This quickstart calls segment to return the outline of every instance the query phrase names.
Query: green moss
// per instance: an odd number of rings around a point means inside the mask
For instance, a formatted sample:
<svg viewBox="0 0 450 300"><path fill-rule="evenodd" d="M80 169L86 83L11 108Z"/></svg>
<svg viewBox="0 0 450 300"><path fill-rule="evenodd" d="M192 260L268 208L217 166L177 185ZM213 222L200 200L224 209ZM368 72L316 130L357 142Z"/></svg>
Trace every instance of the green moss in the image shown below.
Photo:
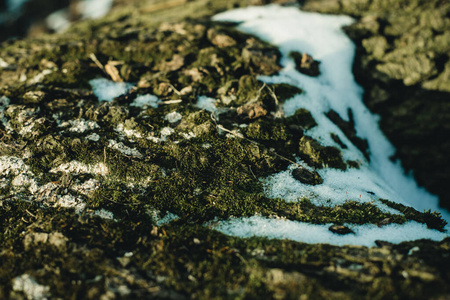
<svg viewBox="0 0 450 300"><path fill-rule="evenodd" d="M126 286L130 292L127 296L147 297L168 293L179 296L188 295L203 299L219 298L274 297L281 294L299 297L304 293L311 297L340 299L360 297L367 294L383 296L387 295L411 298L423 295L429 296L446 290L446 286L439 278L426 282L419 280L415 283L414 293L398 279L396 270L407 270L422 260L422 272L437 272L444 275L448 273L448 265L443 258L450 241L419 243L420 249L406 261L402 259L415 244L410 242L389 248L337 247L324 244L310 245L284 240L271 240L264 238L245 239L229 237L199 225L189 225L182 221L163 227L157 227L144 215L125 214L123 220L105 220L89 215L77 216L73 211L62 209L44 209L35 203L17 202L4 202L0 210L2 220L0 242L4 250L0 253L0 260L5 268L0 269L0 281L3 286L10 286L12 278L28 272L38 283L49 286L52 297L64 297L68 290L79 298L94 299L111 290L111 286ZM49 237L56 231L60 233L59 245ZM34 237L38 233L48 238L37 243ZM382 290L380 284L398 288ZM390 263L380 265L380 259ZM339 284L339 293L335 288ZM431 285L434 289L425 288ZM8 289L2 292L8 294Z"/></svg>
<svg viewBox="0 0 450 300"><path fill-rule="evenodd" d="M320 206L313 205L309 199L302 198L298 203L288 203L282 200L271 200L270 204L267 204L273 212L279 216L285 217L292 220L317 224L325 224L329 223L338 224L342 224L346 223L353 224L365 224L369 223L374 224L380 224L381 221L389 218L393 224L394 223L402 224L406 222L406 218L402 216L382 212L378 207L371 203L361 203L357 201L347 201L342 205L335 205L334 207Z"/></svg>
<svg viewBox="0 0 450 300"><path fill-rule="evenodd" d="M270 122L266 120L258 120L252 123L251 123L246 127L241 130L249 139L260 141L273 141L271 142L285 141L288 139L288 135L286 127L281 123Z"/></svg>
<svg viewBox="0 0 450 300"><path fill-rule="evenodd" d="M329 146L324 146L320 145L317 141L307 136L303 136L300 140L299 145L299 152L302 158L309 164L317 168L330 167L339 169L346 170L347 166L343 160L341 151L336 148Z"/></svg>
<svg viewBox="0 0 450 300"><path fill-rule="evenodd" d="M289 99L296 95L301 94L303 91L299 88L295 86L288 84L283 83L281 84L271 84L270 86L276 95L279 101L284 102L284 101Z"/></svg>
<svg viewBox="0 0 450 300"><path fill-rule="evenodd" d="M309 111L303 108L300 108L295 111L294 115L287 118L286 119L287 121L290 125L299 126L301 130L307 130L317 126L317 124Z"/></svg>
<svg viewBox="0 0 450 300"><path fill-rule="evenodd" d="M417 222L426 224L428 228L435 229L444 232L444 228L447 223L445 220L443 220L440 213L436 211L432 212L430 210L422 212L422 213L410 207L397 203L384 199L378 199L383 203L390 207L395 209L403 213L406 219L415 221Z"/></svg>

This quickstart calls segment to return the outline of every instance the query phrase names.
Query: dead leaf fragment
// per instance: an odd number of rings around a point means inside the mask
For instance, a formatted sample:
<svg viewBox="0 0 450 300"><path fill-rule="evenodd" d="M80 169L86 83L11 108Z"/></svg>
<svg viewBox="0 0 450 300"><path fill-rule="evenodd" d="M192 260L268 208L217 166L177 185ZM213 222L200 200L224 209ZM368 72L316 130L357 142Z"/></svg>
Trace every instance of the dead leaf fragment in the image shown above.
<svg viewBox="0 0 450 300"><path fill-rule="evenodd" d="M267 115L267 111L264 107L262 103L263 102L257 101L259 102L248 103L237 108L237 114L245 119L254 119Z"/></svg>

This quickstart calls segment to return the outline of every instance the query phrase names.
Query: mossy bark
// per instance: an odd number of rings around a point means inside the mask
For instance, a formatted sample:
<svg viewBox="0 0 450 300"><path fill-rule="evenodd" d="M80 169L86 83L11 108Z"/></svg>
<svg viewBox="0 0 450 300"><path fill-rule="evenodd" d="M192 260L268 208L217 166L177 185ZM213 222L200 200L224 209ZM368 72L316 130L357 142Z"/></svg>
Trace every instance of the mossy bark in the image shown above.
<svg viewBox="0 0 450 300"><path fill-rule="evenodd" d="M300 108L293 117L285 118L279 114L280 103L302 91L287 85L266 85L255 79L258 74L272 75L280 69L278 49L254 37L237 31L233 24L211 22L209 17L219 11L251 2L198 0L169 2L141 1L119 7L103 20L78 22L64 34L5 42L0 49L0 56L7 64L0 74L1 133L0 152L3 165L0 192L0 298L22 299L25 292L14 284L20 275L29 274L41 285L48 286L47 297L98 299L102 298L275 298L279 299L304 298L369 299L443 297L448 293L450 239L435 243L425 240L394 245L378 240L378 247L335 246L258 238L242 239L223 235L204 224L231 217L261 215L319 224L374 224L381 226L413 220L442 231L444 223L438 214L420 212L381 199L373 203L348 202L334 207L319 207L302 198L290 203L265 196L260 178L284 169L299 155L316 168L328 166L345 170L356 163L344 161L338 148L324 146L306 135L305 131L317 125L309 112ZM91 91L88 80L113 75L135 84L135 88L110 102L99 102ZM130 105L139 95L156 94L162 102L158 107L141 108ZM219 98L217 114L196 108L197 97L202 95ZM162 226L154 216L159 213L161 217L177 214L179 219ZM381 211L376 204L388 205L401 213L392 214ZM323 184L317 173L308 171L315 184ZM181 120L171 121L167 114L180 113ZM107 71L98 65L114 67L118 72ZM348 127L349 139L354 132Z"/></svg>

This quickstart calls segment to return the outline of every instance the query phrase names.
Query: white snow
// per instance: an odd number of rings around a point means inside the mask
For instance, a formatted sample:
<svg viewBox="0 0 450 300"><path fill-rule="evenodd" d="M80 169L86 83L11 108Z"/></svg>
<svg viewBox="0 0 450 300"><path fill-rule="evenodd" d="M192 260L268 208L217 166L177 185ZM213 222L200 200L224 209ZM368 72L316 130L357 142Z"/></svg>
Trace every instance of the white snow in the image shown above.
<svg viewBox="0 0 450 300"><path fill-rule="evenodd" d="M130 156L142 157L142 155L137 149L128 147L121 142L119 142L112 140L107 141L109 142L108 146L111 148L116 150L125 155Z"/></svg>
<svg viewBox="0 0 450 300"><path fill-rule="evenodd" d="M205 96L199 96L196 105L195 103L195 107L200 108L198 109L203 109L212 113L216 112L217 110L216 104L217 100L216 99Z"/></svg>
<svg viewBox="0 0 450 300"><path fill-rule="evenodd" d="M29 167L25 164L23 160L19 158L11 156L0 156L0 175L3 176L8 176L9 174L16 175L20 175L18 174L29 172Z"/></svg>
<svg viewBox="0 0 450 300"><path fill-rule="evenodd" d="M86 204L82 198L76 197L72 195L58 195L58 199L56 203L57 206L68 208L74 208L77 213L84 211Z"/></svg>
<svg viewBox="0 0 450 300"><path fill-rule="evenodd" d="M113 220L114 218L114 214L111 212L102 208L103 209L97 210L95 211L94 214L101 217L101 218L105 219L109 219Z"/></svg>
<svg viewBox="0 0 450 300"><path fill-rule="evenodd" d="M40 189L34 177L34 174L30 170L29 166L25 164L23 160L19 158L11 156L0 156L0 176L5 177L10 175L14 176L10 183L16 192L19 191L23 191L23 189L27 189L31 194L35 194Z"/></svg>
<svg viewBox="0 0 450 300"><path fill-rule="evenodd" d="M156 96L149 94L145 94L147 95L141 95L135 98L131 104L129 105L132 106L133 106L145 108L149 107L158 108L158 106L161 101Z"/></svg>
<svg viewBox="0 0 450 300"><path fill-rule="evenodd" d="M23 292L27 299L32 300L43 300L47 299L50 295L50 289L48 286L42 285L36 282L34 278L28 274L23 274L20 276L15 277L12 281L12 289L17 292Z"/></svg>
<svg viewBox="0 0 450 300"><path fill-rule="evenodd" d="M304 184L293 178L290 172L297 167L291 164L288 170L275 174L263 179L266 195L273 198L282 198L287 201L295 202L304 197L310 199L312 203L318 206L329 206L340 205L349 200L356 200L360 202L372 202L384 211L392 213L400 213L397 211L389 208L380 202L376 202L379 198L392 200L406 205L407 203L400 197L392 191L390 187L366 166L361 166L367 170L350 169L343 171L336 169L329 169L325 168L316 170L324 180L323 184L313 186ZM299 160L299 164L311 171L313 170L304 163Z"/></svg>
<svg viewBox="0 0 450 300"><path fill-rule="evenodd" d="M151 216L153 220L156 224L158 226L162 226L168 224L174 220L179 219L179 218L180 217L175 214L168 212L167 211L164 217L161 217L161 211L155 209L153 210L149 210L148 212Z"/></svg>
<svg viewBox="0 0 450 300"><path fill-rule="evenodd" d="M39 187L31 172L27 172L29 173L22 173L18 175L11 181L11 185L17 188L28 188L31 194L35 194L39 189Z"/></svg>
<svg viewBox="0 0 450 300"><path fill-rule="evenodd" d="M86 136L85 139L97 142L98 141L100 140L100 135L96 134L98 133L93 133L91 134Z"/></svg>
<svg viewBox="0 0 450 300"><path fill-rule="evenodd" d="M193 132L183 133L185 132L180 132L180 135L184 137L184 138L188 140L192 138L195 138L196 136Z"/></svg>
<svg viewBox="0 0 450 300"><path fill-rule="evenodd" d="M80 184L73 185L71 188L73 190L85 195L89 195L100 187L100 182L97 180L92 178Z"/></svg>
<svg viewBox="0 0 450 300"><path fill-rule="evenodd" d="M143 138L143 135L138 131L130 129L127 129L125 128L123 123L120 123L114 130L120 134L122 135L122 134L126 136L128 138Z"/></svg>
<svg viewBox="0 0 450 300"><path fill-rule="evenodd" d="M51 173L55 173L59 172L79 174L87 173L88 174L95 174L105 176L109 173L109 170L107 166L103 163L98 163L94 165L89 165L76 161L70 161L72 162L62 164L57 167L50 170Z"/></svg>
<svg viewBox="0 0 450 300"><path fill-rule="evenodd" d="M98 79L93 79L88 82L92 86L94 95L101 101L106 101L111 102L115 98L125 94L133 88L133 84L124 82L116 82L103 78L96 78Z"/></svg>
<svg viewBox="0 0 450 300"><path fill-rule="evenodd" d="M380 240L395 243L420 239L429 239L439 241L448 236L447 234L434 230L427 229L426 225L411 221L404 224L391 224L381 227L371 224L359 226L346 225L354 231L354 234L340 235L332 233L328 228L333 224L328 224L318 225L293 221L282 219L272 219L259 216L255 216L247 218L235 218L218 223L211 223L209 226L224 233L240 237L246 237L259 236L280 239L287 239L307 243L325 243L342 246L347 245L375 246L375 240Z"/></svg>
<svg viewBox="0 0 450 300"><path fill-rule="evenodd" d="M89 130L100 128L100 127L97 123L97 122L89 120L88 121L83 118L79 119L71 120L61 123L58 127L64 127L71 126L68 130L72 132L79 133L83 133Z"/></svg>
<svg viewBox="0 0 450 300"><path fill-rule="evenodd" d="M48 27L56 32L61 32L65 30L69 27L70 27L71 23L69 19L69 10L67 9L62 9L54 12L47 16L46 21L45 19L46 24Z"/></svg>
<svg viewBox="0 0 450 300"><path fill-rule="evenodd" d="M163 140L164 142L167 138L169 136L174 133L174 129L170 127L163 127L160 132L162 142Z"/></svg>
<svg viewBox="0 0 450 300"><path fill-rule="evenodd" d="M396 151L378 127L378 116L371 114L362 101L363 90L355 81L352 72L355 46L341 28L352 23L353 19L347 16L335 16L304 12L295 7L285 7L271 5L262 7L252 7L228 11L215 16L213 20L239 22L238 28L247 33L253 34L270 43L278 46L282 54L281 63L283 69L275 76L260 76L259 79L267 83L287 83L301 88L304 92L286 101L283 107L286 116L293 115L297 109L304 108L310 111L318 125L305 133L315 139L325 146L337 146L331 138L330 133L336 134L349 148L342 150L344 159L358 161L362 167L358 169L350 169L344 172L327 168L316 170L324 180L323 185L313 186L303 184L293 179L290 173L293 165L287 170L263 179L266 194L271 197L280 197L288 201L295 201L304 197L310 198L314 204L332 206L350 200L369 202L382 198L412 206L420 211L424 209L439 210L447 221L450 221L450 213L438 207L438 198L417 185L412 176L405 176L403 170L398 162L391 162L389 158ZM391 225L380 228L369 225L351 227L357 234L343 237L329 232L326 225L314 225L290 221L280 221L258 217L247 219L237 219L222 223L215 228L227 233L241 236L260 235L309 242L343 243L372 245L377 238L397 242L414 239L427 238L439 240L449 235L428 229L423 225L410 222L404 225ZM327 118L325 114L332 109L337 112L343 120L349 120L348 109L352 109L357 135L362 138L367 139L370 151L370 164L363 155L346 137L338 127ZM307 53L320 62L321 75L316 78L299 73L295 68L295 62L288 56L291 51ZM383 210L392 212L392 210L378 202L372 202ZM308 168L300 159L298 163Z"/></svg>
<svg viewBox="0 0 450 300"><path fill-rule="evenodd" d="M170 123L175 123L181 120L182 119L182 115L178 112L174 111L172 112L167 114L164 119L168 121Z"/></svg>
<svg viewBox="0 0 450 300"><path fill-rule="evenodd" d="M100 18L104 16L109 12L112 7L113 3L113 0L84 0L80 2L79 1L79 6L78 8L83 18L89 18L93 19Z"/></svg>

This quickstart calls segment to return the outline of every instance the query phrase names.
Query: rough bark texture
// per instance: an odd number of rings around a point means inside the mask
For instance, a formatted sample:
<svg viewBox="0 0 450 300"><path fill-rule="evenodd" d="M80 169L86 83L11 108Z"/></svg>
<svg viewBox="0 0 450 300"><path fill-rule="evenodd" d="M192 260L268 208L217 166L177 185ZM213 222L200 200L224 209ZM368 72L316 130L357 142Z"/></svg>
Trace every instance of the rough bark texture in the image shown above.
<svg viewBox="0 0 450 300"><path fill-rule="evenodd" d="M303 135L303 131L317 125L309 112L301 108L292 118L278 116L280 102L301 91L289 85L264 85L255 78L259 74L274 75L279 69L279 52L275 47L236 30L232 24L210 22L209 17L219 11L241 5L255 4L255 1L139 1L121 4L103 20L78 22L65 33L4 42L0 48L0 57L3 61L0 76L0 157L1 161L0 206L0 299L26 299L31 294L49 298L88 299L156 298L161 299L265 298L284 299L444 299L450 295L450 238L438 243L424 240L393 245L379 240L376 247L311 245L284 240L257 238L244 239L226 236L204 225L210 222L235 216L263 215L320 224L334 223L330 229L337 234L353 234L341 224L376 224L380 226L413 220L442 231L444 223L435 212L422 212L381 199L376 201L398 210L399 214L384 213L375 204L352 201L333 207L316 207L307 198L291 203L265 197L258 178L286 168L295 155L304 157L313 167L357 168L359 163L343 160L339 147L325 147L315 140ZM87 81L96 77L113 78L137 84L128 93L109 102L98 102ZM220 99L220 119L194 106L200 94ZM371 78L389 92L395 85L407 90L420 88L416 78L402 83L389 79ZM130 105L139 95L156 94L162 101L158 107L139 108ZM441 77L429 73L420 76L420 83L439 90ZM334 118L336 123L364 149L364 141L356 137L351 123ZM317 174L297 171L292 175L311 184L323 184ZM165 226L157 222L170 212L180 218ZM329 7L336 13L345 6L328 0L320 8ZM438 118L420 113L411 118L412 122ZM363 54L354 66L357 71L365 67ZM24 288L24 282L29 282L34 291ZM429 10L440 15L440 7ZM384 74L373 67L369 72Z"/></svg>

